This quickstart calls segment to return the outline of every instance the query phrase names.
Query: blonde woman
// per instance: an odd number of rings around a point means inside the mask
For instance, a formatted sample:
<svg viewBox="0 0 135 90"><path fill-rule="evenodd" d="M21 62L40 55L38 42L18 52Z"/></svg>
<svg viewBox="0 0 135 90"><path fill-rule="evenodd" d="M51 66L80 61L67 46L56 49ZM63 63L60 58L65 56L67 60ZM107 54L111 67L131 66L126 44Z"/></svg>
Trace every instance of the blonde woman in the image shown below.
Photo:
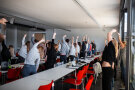
<svg viewBox="0 0 135 90"><path fill-rule="evenodd" d="M110 31L107 35L108 44L105 46L102 57L102 90L111 90L112 88L111 83L114 76L114 63L116 59L116 58L118 55L118 44L116 40L112 38L112 34L117 31L115 30L111 30L113 31Z"/></svg>

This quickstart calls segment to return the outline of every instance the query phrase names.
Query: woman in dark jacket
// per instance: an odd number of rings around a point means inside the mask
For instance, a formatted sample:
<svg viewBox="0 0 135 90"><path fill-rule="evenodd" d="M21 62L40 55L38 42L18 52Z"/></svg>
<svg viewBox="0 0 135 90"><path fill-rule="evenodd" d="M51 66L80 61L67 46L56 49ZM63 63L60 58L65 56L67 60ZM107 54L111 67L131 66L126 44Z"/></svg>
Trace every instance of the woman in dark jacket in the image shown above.
<svg viewBox="0 0 135 90"><path fill-rule="evenodd" d="M56 62L57 55L58 45L54 43L54 40L56 36L56 32L55 34L54 32L51 44L49 49L48 50L47 55L46 68L49 69L54 67L54 65Z"/></svg>
<svg viewBox="0 0 135 90"><path fill-rule="evenodd" d="M112 83L111 83L114 76L114 63L116 60L117 55L118 57L118 44L116 40L114 39L112 39L112 35L115 31L116 33L116 30L112 30L112 31L108 33L107 37L108 41L108 44L105 46L102 57L102 90L111 90L112 88Z"/></svg>

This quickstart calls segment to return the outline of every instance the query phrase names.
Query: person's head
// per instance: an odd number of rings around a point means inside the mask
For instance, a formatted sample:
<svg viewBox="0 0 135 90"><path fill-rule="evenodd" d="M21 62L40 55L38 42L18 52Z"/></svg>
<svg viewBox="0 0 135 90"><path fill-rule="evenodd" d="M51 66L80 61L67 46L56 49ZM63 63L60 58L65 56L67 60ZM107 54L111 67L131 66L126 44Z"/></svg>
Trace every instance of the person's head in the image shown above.
<svg viewBox="0 0 135 90"><path fill-rule="evenodd" d="M78 42L78 45L81 46L81 42Z"/></svg>
<svg viewBox="0 0 135 90"><path fill-rule="evenodd" d="M30 47L30 41L28 41L25 43L27 47Z"/></svg>
<svg viewBox="0 0 135 90"><path fill-rule="evenodd" d="M58 44L54 44L54 47L57 52L58 50Z"/></svg>
<svg viewBox="0 0 135 90"><path fill-rule="evenodd" d="M85 44L87 44L87 41L85 41Z"/></svg>
<svg viewBox="0 0 135 90"><path fill-rule="evenodd" d="M39 46L37 47L39 51L40 55L44 49L41 45L37 45Z"/></svg>
<svg viewBox="0 0 135 90"><path fill-rule="evenodd" d="M9 49L12 48L14 48L13 45L9 45Z"/></svg>
<svg viewBox="0 0 135 90"><path fill-rule="evenodd" d="M68 44L70 40L68 39L66 39L66 41Z"/></svg>
<svg viewBox="0 0 135 90"><path fill-rule="evenodd" d="M77 47L77 45L78 44L74 43L74 47Z"/></svg>
<svg viewBox="0 0 135 90"><path fill-rule="evenodd" d="M36 43L39 41L36 39L33 41Z"/></svg>
<svg viewBox="0 0 135 90"><path fill-rule="evenodd" d="M48 42L47 44L47 48L50 49L51 47L51 42Z"/></svg>
<svg viewBox="0 0 135 90"><path fill-rule="evenodd" d="M118 55L118 43L116 39L113 39L112 42L114 46L115 50L115 54L117 58Z"/></svg>

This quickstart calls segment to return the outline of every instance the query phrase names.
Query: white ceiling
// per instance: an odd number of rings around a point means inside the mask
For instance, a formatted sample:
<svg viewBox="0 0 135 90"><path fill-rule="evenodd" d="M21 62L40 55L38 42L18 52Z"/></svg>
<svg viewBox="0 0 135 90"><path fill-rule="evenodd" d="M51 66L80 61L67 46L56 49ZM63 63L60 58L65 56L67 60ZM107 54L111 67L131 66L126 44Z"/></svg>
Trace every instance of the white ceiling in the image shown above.
<svg viewBox="0 0 135 90"><path fill-rule="evenodd" d="M90 18L82 9L78 4L76 4L74 0L0 0L0 8L2 8L4 10L8 11L8 14L14 14L14 15L28 19L42 23L49 24L49 25L58 26L64 28L90 28L102 26L110 27L114 27L118 25L119 23L119 10L120 0L78 0L76 1L80 1L81 5L86 9L91 16ZM92 19L93 17L94 19L94 20ZM99 25L96 24L98 23Z"/></svg>

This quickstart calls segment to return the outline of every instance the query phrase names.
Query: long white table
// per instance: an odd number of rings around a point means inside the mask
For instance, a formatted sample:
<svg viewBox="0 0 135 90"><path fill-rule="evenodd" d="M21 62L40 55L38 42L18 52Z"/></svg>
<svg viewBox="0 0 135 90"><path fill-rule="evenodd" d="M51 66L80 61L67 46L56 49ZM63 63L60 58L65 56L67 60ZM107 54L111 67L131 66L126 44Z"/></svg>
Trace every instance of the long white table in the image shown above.
<svg viewBox="0 0 135 90"><path fill-rule="evenodd" d="M51 82L52 81L47 80L43 80L35 78L31 78L31 77L32 76L28 77L14 81L10 83L0 86L0 90L38 90L39 86L44 85L45 85Z"/></svg>
<svg viewBox="0 0 135 90"><path fill-rule="evenodd" d="M53 80L54 81L55 81L65 76L70 73L75 71L77 69L88 63L88 61L91 62L93 60L94 60L95 57L94 57L91 59L87 59L87 63L84 63L78 67L74 68L70 69L72 68L67 68L66 65L68 64L64 64L48 70L32 75L18 80L12 82L4 85L0 86L0 90L9 90L7 89L14 90L38 90L39 86L48 84L49 83ZM84 61L86 61L85 59Z"/></svg>

